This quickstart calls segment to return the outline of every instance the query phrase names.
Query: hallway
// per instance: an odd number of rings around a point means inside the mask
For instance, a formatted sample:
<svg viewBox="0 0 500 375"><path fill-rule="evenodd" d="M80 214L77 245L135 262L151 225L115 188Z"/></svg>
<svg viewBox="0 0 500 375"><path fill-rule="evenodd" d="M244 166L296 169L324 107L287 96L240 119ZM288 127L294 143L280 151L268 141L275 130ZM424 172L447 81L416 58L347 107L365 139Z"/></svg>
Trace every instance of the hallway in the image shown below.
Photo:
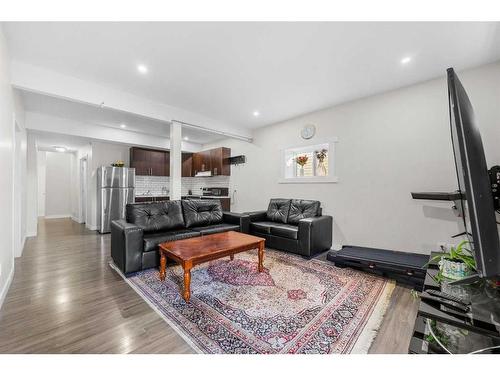
<svg viewBox="0 0 500 375"><path fill-rule="evenodd" d="M27 240L22 258L15 259L15 276L0 313L0 353L192 353L192 349L108 266L110 255L110 235L100 235L69 219L41 219L38 226L38 236Z"/></svg>

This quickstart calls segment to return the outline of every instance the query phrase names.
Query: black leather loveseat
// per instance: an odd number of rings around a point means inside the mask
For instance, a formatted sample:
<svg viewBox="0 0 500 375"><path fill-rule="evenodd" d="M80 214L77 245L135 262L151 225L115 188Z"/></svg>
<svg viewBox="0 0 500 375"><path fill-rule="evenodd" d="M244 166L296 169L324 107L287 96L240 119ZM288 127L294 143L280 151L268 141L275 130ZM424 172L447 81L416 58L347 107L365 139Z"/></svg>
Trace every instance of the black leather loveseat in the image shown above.
<svg viewBox="0 0 500 375"><path fill-rule="evenodd" d="M250 218L250 234L261 237L266 239L266 247L274 248L291 252L307 257L311 257L323 251L330 249L332 244L332 227L333 221L332 216L322 215L322 210L319 201L294 199L271 199L267 211L247 212Z"/></svg>
<svg viewBox="0 0 500 375"><path fill-rule="evenodd" d="M159 263L159 256L158 245L164 242L200 236L232 230L248 233L249 223L249 216L240 214L223 212L219 200L175 200L162 202L133 204L128 204L126 208L126 220L116 220L111 223L111 255L115 264L122 272L126 274L153 267L157 267Z"/></svg>

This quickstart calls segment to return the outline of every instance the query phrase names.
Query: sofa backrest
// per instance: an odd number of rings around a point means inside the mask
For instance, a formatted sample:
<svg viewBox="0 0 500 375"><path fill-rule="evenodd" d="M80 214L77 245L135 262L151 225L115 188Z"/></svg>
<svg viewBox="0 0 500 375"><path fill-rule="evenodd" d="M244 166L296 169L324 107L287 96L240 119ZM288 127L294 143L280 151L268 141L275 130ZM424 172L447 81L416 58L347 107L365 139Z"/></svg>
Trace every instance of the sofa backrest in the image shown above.
<svg viewBox="0 0 500 375"><path fill-rule="evenodd" d="M221 223L223 218L221 202L217 199L207 199L205 200L182 200L182 206L186 227L188 228L193 227L204 226Z"/></svg>
<svg viewBox="0 0 500 375"><path fill-rule="evenodd" d="M154 232L171 230L185 227L181 203L181 201L175 200L173 201L158 202L152 203L130 204L126 205L126 221L134 224L143 229L144 233L149 233Z"/></svg>
<svg viewBox="0 0 500 375"><path fill-rule="evenodd" d="M287 222L290 224L298 225L300 219L315 217L321 215L320 201L310 200L293 199L292 198Z"/></svg>
<svg viewBox="0 0 500 375"><path fill-rule="evenodd" d="M275 222L287 223L291 203L291 199L287 199L275 198L276 199L271 199L267 210L267 220Z"/></svg>

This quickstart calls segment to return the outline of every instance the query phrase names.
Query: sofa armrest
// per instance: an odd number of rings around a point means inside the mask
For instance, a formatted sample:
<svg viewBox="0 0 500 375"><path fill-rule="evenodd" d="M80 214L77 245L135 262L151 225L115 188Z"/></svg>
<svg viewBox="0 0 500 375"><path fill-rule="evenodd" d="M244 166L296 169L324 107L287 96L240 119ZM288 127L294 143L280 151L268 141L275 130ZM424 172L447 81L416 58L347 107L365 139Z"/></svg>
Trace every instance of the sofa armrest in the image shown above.
<svg viewBox="0 0 500 375"><path fill-rule="evenodd" d="M111 256L116 266L125 274L138 271L142 269L143 237L143 229L133 224L128 223L124 220L116 220L111 222Z"/></svg>
<svg viewBox="0 0 500 375"><path fill-rule="evenodd" d="M267 210L263 210L261 211L245 212L245 214L249 216L250 220L250 222L265 221L267 220Z"/></svg>
<svg viewBox="0 0 500 375"><path fill-rule="evenodd" d="M223 222L225 223L239 225L240 227L240 232L243 233L249 233L250 219L248 215L240 213L228 212L223 212Z"/></svg>
<svg viewBox="0 0 500 375"><path fill-rule="evenodd" d="M320 252L330 249L332 245L333 217L324 214L323 216L301 219L298 224L298 236L300 252L304 255L310 257Z"/></svg>

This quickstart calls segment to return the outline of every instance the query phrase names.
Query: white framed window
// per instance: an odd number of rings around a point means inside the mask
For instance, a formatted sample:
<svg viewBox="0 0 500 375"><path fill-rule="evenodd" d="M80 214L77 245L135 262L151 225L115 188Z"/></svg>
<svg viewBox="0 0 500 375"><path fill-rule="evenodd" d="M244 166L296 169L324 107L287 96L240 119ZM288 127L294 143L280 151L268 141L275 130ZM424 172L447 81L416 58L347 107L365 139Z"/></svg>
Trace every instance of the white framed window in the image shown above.
<svg viewBox="0 0 500 375"><path fill-rule="evenodd" d="M333 183L339 181L335 174L335 143L338 141L335 139L325 143L309 144L286 148L282 152L281 162L282 164L282 175L279 183Z"/></svg>

